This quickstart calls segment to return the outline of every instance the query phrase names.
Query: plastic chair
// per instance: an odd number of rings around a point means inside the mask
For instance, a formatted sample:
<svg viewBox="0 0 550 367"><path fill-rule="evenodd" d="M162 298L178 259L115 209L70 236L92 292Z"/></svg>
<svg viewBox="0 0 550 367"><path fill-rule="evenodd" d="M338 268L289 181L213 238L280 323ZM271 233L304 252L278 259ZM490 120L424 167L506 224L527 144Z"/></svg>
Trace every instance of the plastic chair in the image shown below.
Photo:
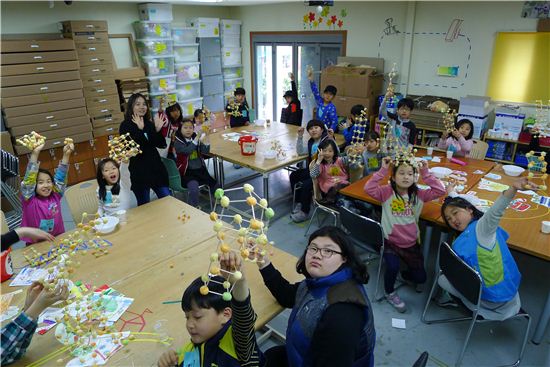
<svg viewBox="0 0 550 367"><path fill-rule="evenodd" d="M164 158L160 157L168 173L169 183L169 188L172 194L179 192L187 195L187 199L188 201L189 190L181 185L181 178L180 173L178 169L174 160L168 158ZM199 186L199 191L206 191L208 195L209 199L210 206L210 210L212 210L212 199L210 189L208 185L204 184Z"/></svg>
<svg viewBox="0 0 550 367"><path fill-rule="evenodd" d="M98 212L98 205L97 190L98 186L97 181L93 179L76 184L66 189L64 195L67 201L75 225L81 222L83 212L94 214Z"/></svg>
<svg viewBox="0 0 550 367"><path fill-rule="evenodd" d="M456 366L460 365L462 360L472 332L476 323L495 322L499 320L493 320L485 319L478 315L481 301L482 285L482 279L480 274L457 256L448 244L443 242L438 250L436 266L437 272L421 318L422 322L429 324L434 323L440 323L464 321L470 321L470 323L466 337L459 356L456 362ZM475 306L471 317L462 317L432 320L427 320L426 315L431 301L437 286L439 277L444 275L453 287L466 299ZM527 318L527 324L518 359L510 366L515 366L519 365L523 355L529 333L531 318L524 310L521 309L517 314L503 321L505 321L516 318Z"/></svg>
<svg viewBox="0 0 550 367"><path fill-rule="evenodd" d="M313 184L313 203L315 207L314 211L311 218L305 233L304 236L307 236L313 220L318 212L318 210L324 211L326 213L333 216L334 220L334 226L338 226L340 212L335 208L333 208L320 203L321 195L317 180L312 178ZM321 223L319 219L318 223L319 227Z"/></svg>
<svg viewBox="0 0 550 367"><path fill-rule="evenodd" d="M473 140L473 146L468 156L469 158L482 160L485 159L486 154L488 150L488 143L478 140Z"/></svg>
<svg viewBox="0 0 550 367"><path fill-rule="evenodd" d="M384 240L383 229L379 223L367 217L355 213L344 207L340 208L340 218L341 226L350 233L352 241L360 247L372 253L378 254L379 262L377 274L375 291L374 296L376 300L380 300L377 298L381 276L382 262L384 250Z"/></svg>
<svg viewBox="0 0 550 367"><path fill-rule="evenodd" d="M413 367L425 367L429 358L429 355L427 351L424 351L415 362L413 365Z"/></svg>

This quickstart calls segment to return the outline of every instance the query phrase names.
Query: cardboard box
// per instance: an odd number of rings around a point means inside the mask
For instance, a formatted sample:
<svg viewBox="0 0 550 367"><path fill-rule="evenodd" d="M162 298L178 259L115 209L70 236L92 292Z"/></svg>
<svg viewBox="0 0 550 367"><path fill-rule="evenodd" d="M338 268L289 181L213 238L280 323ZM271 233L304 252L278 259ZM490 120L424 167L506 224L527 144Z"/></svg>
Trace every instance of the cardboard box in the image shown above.
<svg viewBox="0 0 550 367"><path fill-rule="evenodd" d="M95 20L84 20L72 21L64 21L60 22L60 30L65 33L80 32L108 32L108 25L107 21Z"/></svg>
<svg viewBox="0 0 550 367"><path fill-rule="evenodd" d="M109 75L113 78L113 68L112 64L105 64L101 65L96 65L86 66L80 67L80 73L82 78L90 76L105 76Z"/></svg>
<svg viewBox="0 0 550 367"><path fill-rule="evenodd" d="M82 76L83 87L91 87L99 85L102 85L111 82L111 84L114 80L114 78L112 74L101 74L103 75L93 76Z"/></svg>
<svg viewBox="0 0 550 367"><path fill-rule="evenodd" d="M79 55L79 63L81 67L86 66L93 65L108 64L112 64L112 54L110 53L106 53L102 54L95 54L83 55Z"/></svg>
<svg viewBox="0 0 550 367"><path fill-rule="evenodd" d="M523 128L524 118L525 120L525 114L517 114L519 115L512 114L496 113L495 118L493 129L497 130L508 131L519 135Z"/></svg>
<svg viewBox="0 0 550 367"><path fill-rule="evenodd" d="M361 98L342 96L337 96L333 100L333 104L335 105L338 116L348 116L350 113L352 107L358 104L360 104L368 108L369 115L373 109L374 105L371 101L374 101L371 99Z"/></svg>
<svg viewBox="0 0 550 367"><path fill-rule="evenodd" d="M97 107L108 105L115 105L115 104L119 105L120 103L119 97L118 94L111 94L113 95L98 96L86 98L86 104L88 108Z"/></svg>
<svg viewBox="0 0 550 367"><path fill-rule="evenodd" d="M329 66L322 71L321 78L321 92L328 85L334 85L337 89L337 95L350 97L374 99L375 96L381 93L383 82L383 74L375 75L376 69L372 67L349 67Z"/></svg>
<svg viewBox="0 0 550 367"><path fill-rule="evenodd" d="M72 71L56 72L51 73L39 74L33 74L10 76L1 76L0 81L2 87L9 87L43 83L62 82L60 81L80 80L80 73L76 70Z"/></svg>
<svg viewBox="0 0 550 367"><path fill-rule="evenodd" d="M457 121L461 120L462 119L466 119L470 120L473 124L474 125L474 129L473 138L478 139L482 137L484 133L487 129L488 116L487 115L483 116L479 116L462 114L458 114L457 117Z"/></svg>
<svg viewBox="0 0 550 367"><path fill-rule="evenodd" d="M47 93L66 91L71 90L82 89L82 83L80 79L76 80L61 82L49 83L35 84L31 85L2 88L1 91L2 98L25 96Z"/></svg>
<svg viewBox="0 0 550 367"><path fill-rule="evenodd" d="M120 123L116 123L112 124L93 129L93 133L94 137L96 137L108 135L118 134L119 132Z"/></svg>
<svg viewBox="0 0 550 367"><path fill-rule="evenodd" d="M92 125L94 129L114 124L116 124L120 125L120 124L124 119L124 114L121 112L117 113L113 113L112 115L97 117L93 119L92 120ZM117 132L118 134L118 129Z"/></svg>
<svg viewBox="0 0 550 367"><path fill-rule="evenodd" d="M82 133L70 136L65 136L60 138L54 139L50 139L46 140L44 149L47 150L52 148L61 147L64 145L64 137L71 137L74 143L84 142L92 139L93 138L91 130L88 132ZM17 145L16 144L15 149L18 155L27 154L32 152L25 147Z"/></svg>
<svg viewBox="0 0 550 367"><path fill-rule="evenodd" d="M88 107L88 112L93 121L94 120L99 117L112 116L116 114L121 112L121 108L118 102L114 104L104 106Z"/></svg>
<svg viewBox="0 0 550 367"><path fill-rule="evenodd" d="M37 74L57 72L63 71L74 70L78 70L79 66L78 61L60 61L62 62L57 62L34 64L26 64L10 65L2 66L2 76L10 76L28 74Z"/></svg>
<svg viewBox="0 0 550 367"><path fill-rule="evenodd" d="M19 126L10 128L10 132L12 136L21 136L33 131L40 133L44 131L63 129L75 126L82 125L86 125L90 123L90 118L86 115L81 116L67 119L39 123L35 124Z"/></svg>
<svg viewBox="0 0 550 367"><path fill-rule="evenodd" d="M82 43L91 44L89 43L102 44L109 45L108 32L78 32L76 33L63 33L64 37L68 38L72 38L76 44Z"/></svg>
<svg viewBox="0 0 550 367"><path fill-rule="evenodd" d="M77 125L61 129L47 130L41 130L36 132L42 135L48 140L53 140L61 138L69 137L80 134L92 131L92 127L89 121L86 123ZM15 139L19 138L23 135L19 136L14 136Z"/></svg>
<svg viewBox="0 0 550 367"><path fill-rule="evenodd" d="M85 101L81 94L81 98L78 98L54 102L37 104L28 106L16 107L4 108L4 113L8 121L13 117L23 116L37 114L51 112L76 108L85 106Z"/></svg>
<svg viewBox="0 0 550 367"><path fill-rule="evenodd" d="M115 79L119 80L130 79L141 79L145 77L145 72L143 68L141 67L130 67L132 68L116 69L115 68L114 73Z"/></svg>
<svg viewBox="0 0 550 367"><path fill-rule="evenodd" d="M85 106L77 108L62 110L31 115L28 115L12 118L5 122L8 128L13 128L19 126L25 126L37 123L43 123L54 122L60 120L77 117L84 116L87 114Z"/></svg>
<svg viewBox="0 0 550 367"><path fill-rule="evenodd" d="M111 49L109 44L86 43L79 43L81 44L76 44L76 51L79 57L91 55L102 54L106 54L111 53Z"/></svg>
<svg viewBox="0 0 550 367"><path fill-rule="evenodd" d="M83 88L84 96L87 100L90 98L98 97L108 95L116 94L118 93L116 85L114 82L109 82L105 84L103 85L105 86L97 86L87 87Z"/></svg>
<svg viewBox="0 0 550 367"><path fill-rule="evenodd" d="M474 96L468 95L468 96L460 98L460 103L458 112L462 114L472 115L477 116L483 116L488 115L492 108L490 104L491 98L484 96Z"/></svg>
<svg viewBox="0 0 550 367"><path fill-rule="evenodd" d="M2 40L2 53L32 52L43 51L53 51L74 50L75 46L72 39L45 39L43 40Z"/></svg>
<svg viewBox="0 0 550 367"><path fill-rule="evenodd" d="M54 102L77 98L84 98L83 94L82 89L76 89L74 90L50 93L38 94L27 96L12 97L2 98L2 107L5 108L23 106L39 104L50 102Z"/></svg>
<svg viewBox="0 0 550 367"><path fill-rule="evenodd" d="M2 53L0 57L0 61L2 65L24 64L33 63L43 63L65 61L77 60L77 53L73 50L69 51L45 52L9 53L11 54Z"/></svg>

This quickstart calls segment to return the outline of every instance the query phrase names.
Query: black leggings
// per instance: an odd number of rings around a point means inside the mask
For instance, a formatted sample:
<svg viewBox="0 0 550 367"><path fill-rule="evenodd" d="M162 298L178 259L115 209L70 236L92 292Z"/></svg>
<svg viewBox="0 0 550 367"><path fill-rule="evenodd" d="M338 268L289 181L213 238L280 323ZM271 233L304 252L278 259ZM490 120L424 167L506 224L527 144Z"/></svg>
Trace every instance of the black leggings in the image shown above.
<svg viewBox="0 0 550 367"><path fill-rule="evenodd" d="M307 214L310 210L312 200L313 190L313 184L312 180L310 176L309 169L300 169L295 171L290 174L290 178L291 190L294 190L295 183L301 182L302 186L297 192L296 197L297 195L296 201L302 205L302 209L301 210Z"/></svg>

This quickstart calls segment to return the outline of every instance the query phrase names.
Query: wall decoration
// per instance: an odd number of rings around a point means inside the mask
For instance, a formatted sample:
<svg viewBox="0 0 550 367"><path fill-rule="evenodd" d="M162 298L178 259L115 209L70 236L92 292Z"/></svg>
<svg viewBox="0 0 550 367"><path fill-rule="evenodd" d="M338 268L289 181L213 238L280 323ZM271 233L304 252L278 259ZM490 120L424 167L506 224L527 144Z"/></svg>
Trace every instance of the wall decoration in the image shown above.
<svg viewBox="0 0 550 367"><path fill-rule="evenodd" d="M521 15L524 18L540 18L538 19L550 18L550 1L525 1L523 7Z"/></svg>
<svg viewBox="0 0 550 367"><path fill-rule="evenodd" d="M439 66L438 64L437 69L437 75L440 76L452 77L456 77L458 76L459 66Z"/></svg>
<svg viewBox="0 0 550 367"><path fill-rule="evenodd" d="M397 34L402 33L395 27L397 26L393 25L393 18L388 18L385 20L386 26L386 27L384 30L384 34L387 36L394 34Z"/></svg>
<svg viewBox="0 0 550 367"><path fill-rule="evenodd" d="M322 28L324 25L328 29L341 29L344 25L343 18L347 17L347 10L345 9L340 10L339 15L331 14L331 7L327 6L324 6L321 12L315 12L309 11L303 15L303 23L304 29L310 29L310 30Z"/></svg>

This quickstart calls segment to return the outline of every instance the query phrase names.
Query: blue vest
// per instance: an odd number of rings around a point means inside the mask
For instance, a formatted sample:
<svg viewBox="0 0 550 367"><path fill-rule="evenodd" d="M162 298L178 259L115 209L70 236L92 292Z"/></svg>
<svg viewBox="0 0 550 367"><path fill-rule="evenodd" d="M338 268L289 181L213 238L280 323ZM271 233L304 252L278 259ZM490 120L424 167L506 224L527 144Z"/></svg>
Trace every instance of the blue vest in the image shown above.
<svg viewBox="0 0 550 367"><path fill-rule="evenodd" d="M375 334L372 309L366 293L362 286L353 279L351 269L347 267L326 277L315 279L310 278L300 283L296 296L296 302L289 319L286 335L286 349L290 367L308 367L312 365L311 358L309 351L312 337L316 329L318 323L327 307L334 303L347 301L337 299L330 301L327 295L331 289L342 286L351 285L349 293L350 299L361 299L361 305L365 308L366 321L356 351L356 359L353 367L372 367L374 363L374 354Z"/></svg>
<svg viewBox="0 0 550 367"><path fill-rule="evenodd" d="M492 249L488 249L480 245L476 235L476 230L477 220L471 222L464 231L454 242L452 247L456 254L481 275L483 283L481 299L492 302L506 302L512 299L518 291L521 279L521 275L506 243L509 236L502 228L498 227L496 233L496 241L495 245ZM479 258L480 255L488 257L494 257L492 261L486 265ZM486 255L482 255L484 251Z"/></svg>

